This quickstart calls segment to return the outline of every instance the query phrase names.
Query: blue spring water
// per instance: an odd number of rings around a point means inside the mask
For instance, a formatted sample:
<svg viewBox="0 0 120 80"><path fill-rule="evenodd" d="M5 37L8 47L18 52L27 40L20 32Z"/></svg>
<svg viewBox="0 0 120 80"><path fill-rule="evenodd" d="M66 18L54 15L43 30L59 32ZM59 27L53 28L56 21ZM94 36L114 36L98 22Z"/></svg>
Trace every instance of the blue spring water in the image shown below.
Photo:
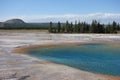
<svg viewBox="0 0 120 80"><path fill-rule="evenodd" d="M78 69L87 71L95 73L105 74L109 75L120 76L120 46L116 44L77 44L79 45L59 46L46 47L42 47L35 49L29 50L27 53L28 55L38 58L50 61L57 63L62 64L73 67Z"/></svg>

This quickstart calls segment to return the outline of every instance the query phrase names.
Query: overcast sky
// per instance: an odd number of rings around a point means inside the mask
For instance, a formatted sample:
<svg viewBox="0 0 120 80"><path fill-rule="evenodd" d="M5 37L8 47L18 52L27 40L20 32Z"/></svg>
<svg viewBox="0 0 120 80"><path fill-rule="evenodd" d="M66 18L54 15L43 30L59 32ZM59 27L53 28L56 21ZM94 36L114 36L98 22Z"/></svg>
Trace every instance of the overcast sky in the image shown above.
<svg viewBox="0 0 120 80"><path fill-rule="evenodd" d="M0 21L4 21L8 19L14 18L18 18L22 19L26 22L46 22L53 21L55 22L60 21L65 22L67 20L72 21L76 20L85 21L89 22L94 19L98 20L100 22L110 22L114 20L118 22L120 22L120 0L0 0Z"/></svg>

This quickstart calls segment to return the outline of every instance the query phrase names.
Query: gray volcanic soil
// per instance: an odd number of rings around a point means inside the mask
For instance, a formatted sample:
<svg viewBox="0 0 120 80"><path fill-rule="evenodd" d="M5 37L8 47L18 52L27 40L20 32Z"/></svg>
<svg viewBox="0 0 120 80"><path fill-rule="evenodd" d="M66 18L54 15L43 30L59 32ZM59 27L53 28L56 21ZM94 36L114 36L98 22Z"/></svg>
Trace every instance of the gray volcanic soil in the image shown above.
<svg viewBox="0 0 120 80"><path fill-rule="evenodd" d="M120 80L120 77L118 77L106 76L92 73L76 69L63 65L57 64L50 62L42 60L35 59L23 54L14 54L10 51L17 47L26 46L30 46L36 44L42 44L55 43L57 44L65 42L87 42L92 40L92 41L96 39L97 40L104 40L113 42L114 41L118 41L118 43L120 39L120 35L108 35L100 34L102 35L92 34L54 34L49 34L31 33L13 33L4 32L0 33L0 80Z"/></svg>

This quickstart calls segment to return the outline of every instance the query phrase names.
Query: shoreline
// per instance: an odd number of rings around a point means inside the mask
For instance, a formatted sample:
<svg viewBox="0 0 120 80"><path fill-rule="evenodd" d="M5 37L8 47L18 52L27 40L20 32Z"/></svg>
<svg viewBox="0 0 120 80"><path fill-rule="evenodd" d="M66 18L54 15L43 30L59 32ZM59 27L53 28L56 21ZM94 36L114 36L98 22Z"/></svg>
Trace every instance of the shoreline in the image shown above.
<svg viewBox="0 0 120 80"><path fill-rule="evenodd" d="M116 42L106 41L101 41L95 40L97 41L86 41L74 42L76 41L68 42L54 43L40 44L33 45L25 46L20 46L15 48L10 52L15 53L19 53L17 54L22 53L23 53L23 54L29 50L30 49L32 49L42 47L47 47L58 46L71 45L84 44L120 44L120 42Z"/></svg>
<svg viewBox="0 0 120 80"><path fill-rule="evenodd" d="M95 74L90 72L79 70L65 65L53 63L53 62L42 60L28 56L29 55L20 54L16 54L22 49L26 50L31 48L36 47L34 48L40 47L44 45L44 47L51 46L56 46L65 44L68 45L68 44L73 45L83 43L92 43L96 42L97 43L114 44L120 44L120 41L115 41L113 40L115 39L119 40L120 39L119 35L114 35L114 34L107 36L109 35L97 34L60 34L47 34L29 33L17 33L17 34L13 32L12 34L7 32L8 33L4 32L5 33L0 33L1 34L0 37L0 47L7 51L9 53L3 54L6 52L4 52L0 55L4 55L4 56L8 55L9 56L4 58L8 58L5 60L9 63L4 65L9 65L12 70L14 71L14 69L20 68L20 72L19 70L15 70L16 71L18 75L16 76L20 77L22 75L27 75L22 73L26 73L30 75L30 77L28 80L65 80L102 80L120 80L120 77L118 76L112 76L99 74ZM3 67L3 69L9 70L8 69L8 68ZM0 63L2 63L3 60L1 59ZM16 65L15 66L11 65L11 63ZM25 68L23 71L22 68ZM12 60L10 59L15 58ZM106 38L105 40L103 39ZM13 60L16 59L15 61ZM99 39L100 37L100 41ZM20 57L20 61L19 59ZM12 56L14 57L11 57ZM24 61L26 62L23 62ZM29 62L31 63L28 63ZM19 67L16 67L17 66Z"/></svg>

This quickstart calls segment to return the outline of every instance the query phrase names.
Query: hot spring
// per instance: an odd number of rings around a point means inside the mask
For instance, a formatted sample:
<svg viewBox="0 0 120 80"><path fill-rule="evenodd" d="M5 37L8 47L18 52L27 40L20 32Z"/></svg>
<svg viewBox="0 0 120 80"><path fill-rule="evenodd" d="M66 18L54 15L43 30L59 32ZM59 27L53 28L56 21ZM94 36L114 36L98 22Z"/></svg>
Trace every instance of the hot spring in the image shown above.
<svg viewBox="0 0 120 80"><path fill-rule="evenodd" d="M41 47L34 49L30 49L27 53L27 55L41 59L50 61L56 63L65 65L82 70L91 72L101 74L112 75L116 76L120 76L120 45L118 44L95 44L91 43L93 44L85 44L71 45L57 46L45 47Z"/></svg>

